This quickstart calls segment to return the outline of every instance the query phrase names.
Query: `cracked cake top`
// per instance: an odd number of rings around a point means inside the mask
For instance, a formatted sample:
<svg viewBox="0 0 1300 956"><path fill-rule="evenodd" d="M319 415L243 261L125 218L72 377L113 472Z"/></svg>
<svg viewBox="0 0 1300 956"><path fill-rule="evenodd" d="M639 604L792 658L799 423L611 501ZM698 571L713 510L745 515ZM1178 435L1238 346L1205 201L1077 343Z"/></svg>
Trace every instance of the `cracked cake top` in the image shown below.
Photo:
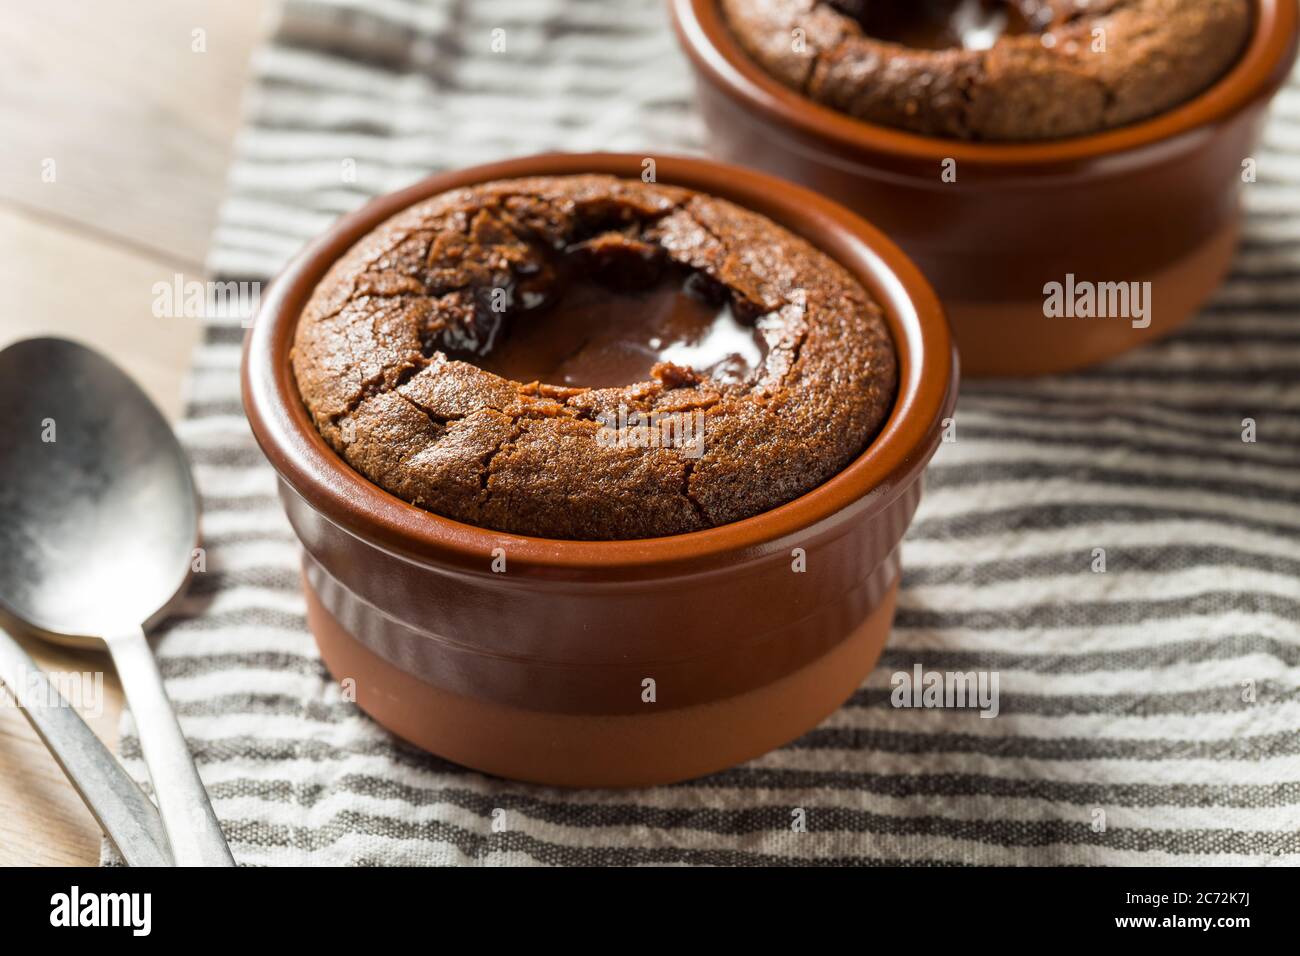
<svg viewBox="0 0 1300 956"><path fill-rule="evenodd" d="M512 179L457 189L416 204L377 227L338 260L317 287L298 322L291 359L298 389L321 435L353 468L398 497L443 516L500 531L562 539L628 539L685 533L741 519L790 501L833 476L863 451L889 413L898 382L895 351L878 304L842 266L769 219L720 199L678 188L596 175Z"/></svg>
<svg viewBox="0 0 1300 956"><path fill-rule="evenodd" d="M744 50L769 74L809 98L863 120L926 135L967 140L1028 141L1084 135L1127 124L1167 111L1206 89L1232 66L1244 49L1253 20L1249 0L722 0L724 15Z"/></svg>

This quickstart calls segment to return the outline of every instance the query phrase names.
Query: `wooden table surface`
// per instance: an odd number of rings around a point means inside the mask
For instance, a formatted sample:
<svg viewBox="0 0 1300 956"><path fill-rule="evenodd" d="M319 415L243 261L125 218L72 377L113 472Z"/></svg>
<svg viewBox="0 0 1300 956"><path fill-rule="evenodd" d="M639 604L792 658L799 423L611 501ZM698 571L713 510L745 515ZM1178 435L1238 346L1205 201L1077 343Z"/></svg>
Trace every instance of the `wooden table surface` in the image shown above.
<svg viewBox="0 0 1300 956"><path fill-rule="evenodd" d="M103 350L132 374L171 419L182 409L182 380L199 331L196 319L154 318L151 307L155 282L203 278L203 262L216 219L252 52L269 25L270 0L61 0L57 3L10 4L0 19L0 281L7 295L0 320L0 347L31 335L52 334L83 340ZM16 707L0 703L0 865L96 865L101 841L99 828ZM102 700L87 699L82 711L101 738L114 743L122 693L106 657L22 641L41 664L53 672L105 672Z"/></svg>

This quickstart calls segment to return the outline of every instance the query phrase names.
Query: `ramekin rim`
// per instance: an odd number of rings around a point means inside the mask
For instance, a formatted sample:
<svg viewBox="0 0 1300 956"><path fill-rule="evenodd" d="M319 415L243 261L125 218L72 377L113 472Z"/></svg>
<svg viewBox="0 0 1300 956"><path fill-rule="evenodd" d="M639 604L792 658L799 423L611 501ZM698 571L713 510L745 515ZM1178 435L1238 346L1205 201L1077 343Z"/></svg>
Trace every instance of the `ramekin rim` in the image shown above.
<svg viewBox="0 0 1300 956"><path fill-rule="evenodd" d="M1297 53L1297 6L1294 0L1252 0L1255 13L1250 41L1235 65L1206 90L1179 106L1135 123L1067 139L1026 142L975 142L917 134L861 120L803 96L770 76L743 51L724 23L717 0L670 0L672 18L683 47L695 66L729 96L786 127L794 129L831 148L848 153L869 153L893 164L933 164L949 159L974 170L1014 168L1019 174L1047 173L1093 161L1105 160L1170 141L1235 115L1260 98L1269 97L1283 84Z"/></svg>
<svg viewBox="0 0 1300 956"><path fill-rule="evenodd" d="M899 358L900 382L894 405L879 433L859 456L834 477L792 501L739 521L673 536L606 541L546 539L508 533L459 522L415 506L387 492L351 468L318 434L299 398L288 359L294 327L312 289L337 258L374 227L411 204L461 185L527 176L599 173L637 177L645 156L616 153L550 153L520 157L434 175L376 199L338 221L294 257L270 286L245 342L241 374L243 404L256 440L283 482L330 522L382 549L420 562L432 560L476 571L486 567L495 548L503 549L512 570L563 573L598 568L608 577L636 577L635 572L688 573L719 566L787 540L819 534L837 514L855 506L877 514L918 477L939 443L943 421L956 404L957 356L937 294L901 250L869 223L816 193L756 171L695 157L655 155L659 181L707 192L760 211L824 249L837 230L840 242L857 250L855 263L827 251L869 287L884 309ZM771 212L779 206L790 219Z"/></svg>

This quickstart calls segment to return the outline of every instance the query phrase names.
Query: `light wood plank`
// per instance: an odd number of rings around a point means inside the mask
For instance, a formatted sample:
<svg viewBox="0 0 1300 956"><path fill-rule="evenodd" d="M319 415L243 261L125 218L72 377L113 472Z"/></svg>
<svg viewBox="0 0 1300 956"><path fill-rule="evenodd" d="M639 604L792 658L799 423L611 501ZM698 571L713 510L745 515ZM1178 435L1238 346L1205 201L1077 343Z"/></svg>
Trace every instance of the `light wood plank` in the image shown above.
<svg viewBox="0 0 1300 956"><path fill-rule="evenodd" d="M261 27L263 0L147 0L60 0L56 3L7 4L0 24L0 156L0 197L28 208L49 213L104 235L126 241L197 269L204 259L224 185L249 57ZM205 30L206 52L192 52L192 30ZM42 180L43 162L54 160L55 182Z"/></svg>
<svg viewBox="0 0 1300 956"><path fill-rule="evenodd" d="M0 348L17 339L40 335L57 335L82 341L101 350L124 368L138 382L171 420L177 418L182 408L182 385L192 350L202 333L199 320L191 318L157 318L153 313L154 284L158 282L173 283L178 265L82 235L70 228L0 205L0 287L6 290L5 312L0 318ZM201 277L182 272L183 281Z"/></svg>

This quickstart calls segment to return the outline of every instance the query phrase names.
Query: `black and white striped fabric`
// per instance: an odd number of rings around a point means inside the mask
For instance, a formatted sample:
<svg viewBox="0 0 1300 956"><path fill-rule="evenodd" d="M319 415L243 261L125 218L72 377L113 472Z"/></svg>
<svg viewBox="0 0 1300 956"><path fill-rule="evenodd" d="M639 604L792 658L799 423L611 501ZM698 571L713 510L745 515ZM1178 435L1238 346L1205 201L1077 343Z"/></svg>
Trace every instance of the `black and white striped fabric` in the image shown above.
<svg viewBox="0 0 1300 956"><path fill-rule="evenodd" d="M567 792L494 780L403 747L339 697L305 628L296 545L240 410L237 379L242 328L213 319L195 359L188 416L181 429L203 493L208 567L158 645L163 671L238 861L245 864L1300 864L1300 217L1300 85L1280 97L1246 199L1251 214L1235 272L1213 304L1180 335L1086 373L1037 381L967 384L958 410L957 441L941 448L904 550L905 580L896 626L880 667L844 708L794 744L730 771L684 785L636 792ZM704 138L690 106L692 84L659 0L288 0L272 42L255 58L255 89L209 265L217 278L263 280L338 215L430 172L548 149L700 152ZM891 674L924 670L998 672L1001 713L891 707ZM146 779L128 717L121 748L136 776ZM806 810L806 833L792 830L792 809ZM1243 442L1243 419L1255 420L1258 441ZM1093 571L1097 548L1105 549L1106 573Z"/></svg>

